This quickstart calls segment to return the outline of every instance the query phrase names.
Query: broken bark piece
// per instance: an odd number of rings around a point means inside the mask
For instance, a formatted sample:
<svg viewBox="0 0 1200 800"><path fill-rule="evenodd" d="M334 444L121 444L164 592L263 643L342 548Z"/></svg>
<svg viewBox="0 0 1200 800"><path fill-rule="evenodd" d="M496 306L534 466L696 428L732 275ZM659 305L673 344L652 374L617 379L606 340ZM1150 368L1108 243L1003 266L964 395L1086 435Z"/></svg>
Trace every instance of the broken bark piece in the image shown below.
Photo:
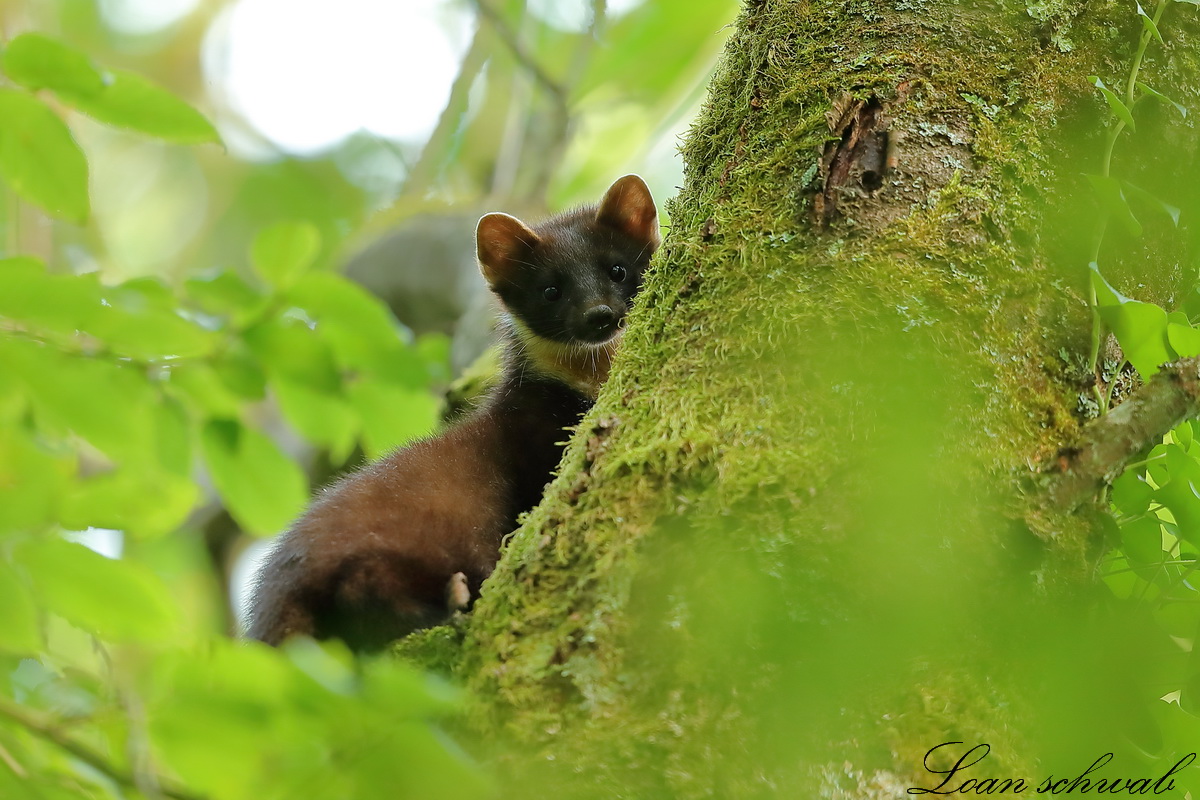
<svg viewBox="0 0 1200 800"><path fill-rule="evenodd" d="M882 188L884 177L896 160L895 146L890 143L883 105L878 98L873 96L866 100L852 98L847 95L835 102L826 116L831 132L841 137L827 144L821 160L821 187L813 207L816 220L821 227L829 226L839 215L839 199L848 191L870 194Z"/></svg>

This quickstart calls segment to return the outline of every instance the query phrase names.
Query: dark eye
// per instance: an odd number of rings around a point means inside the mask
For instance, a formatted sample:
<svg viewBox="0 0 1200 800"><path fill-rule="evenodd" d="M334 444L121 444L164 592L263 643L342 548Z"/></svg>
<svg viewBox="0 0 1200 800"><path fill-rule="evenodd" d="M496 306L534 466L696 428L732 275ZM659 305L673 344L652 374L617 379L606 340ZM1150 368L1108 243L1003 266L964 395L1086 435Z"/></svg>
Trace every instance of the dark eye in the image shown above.
<svg viewBox="0 0 1200 800"><path fill-rule="evenodd" d="M554 301L558 299L560 295L560 292L558 288L554 286L549 286L544 289L543 294L544 298L548 301Z"/></svg>
<svg viewBox="0 0 1200 800"><path fill-rule="evenodd" d="M627 276L627 272L625 268L619 264L611 267L610 276L614 282L619 282L624 281Z"/></svg>

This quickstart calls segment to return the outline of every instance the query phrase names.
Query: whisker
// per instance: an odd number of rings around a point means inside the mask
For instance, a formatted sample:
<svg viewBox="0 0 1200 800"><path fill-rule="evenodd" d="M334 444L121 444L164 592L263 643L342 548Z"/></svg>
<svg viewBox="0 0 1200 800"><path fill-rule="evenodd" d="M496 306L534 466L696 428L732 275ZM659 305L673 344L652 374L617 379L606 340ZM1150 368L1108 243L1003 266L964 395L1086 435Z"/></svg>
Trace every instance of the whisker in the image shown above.
<svg viewBox="0 0 1200 800"><path fill-rule="evenodd" d="M639 252L635 259L635 263L640 260L642 256L649 247L651 243L647 241Z"/></svg>

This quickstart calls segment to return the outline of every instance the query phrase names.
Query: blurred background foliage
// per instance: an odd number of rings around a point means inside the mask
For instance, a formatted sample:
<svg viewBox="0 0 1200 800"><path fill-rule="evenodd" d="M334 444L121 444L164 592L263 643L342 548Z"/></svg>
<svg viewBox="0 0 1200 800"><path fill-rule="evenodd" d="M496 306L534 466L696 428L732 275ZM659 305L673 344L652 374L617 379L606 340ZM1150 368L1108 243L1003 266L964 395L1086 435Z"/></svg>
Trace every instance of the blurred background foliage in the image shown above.
<svg viewBox="0 0 1200 800"><path fill-rule="evenodd" d="M455 398L486 374L490 316L471 241L477 216L495 208L530 217L596 199L618 174L641 172L660 201L673 195L682 170L675 144L697 109L736 4L733 0L0 0L0 676L0 798L480 797L496 786L442 731L455 691L390 660L355 663L343 649L298 642L280 652L230 641L255 557L332 475L435 428ZM1185 422L1117 481L1103 576L1117 615L1080 627L1093 607L1030 625L1026 584L999 586L986 605L973 592L993 579L970 543L1006 519L962 484L945 454L973 432L947 428L951 408L972 403L943 387L953 363L917 370L914 350L878 342L854 351L823 346L794 378L827 387L833 425L876 432L854 442L866 459L860 482L885 489L852 504L844 552L814 542L761 542L762 553L737 547L738 530L694 531L685 514L631 574L636 600L633 702L653 709L665 687L688 686L707 699L739 695L744 718L700 720L684 748L690 761L666 763L650 738L580 744L596 771L632 761L643 795L763 792L760 775L788 771L801 748L836 762L859 734L843 710L860 699L897 731L888 745L915 764L940 730L908 735L943 695L978 696L979 707L944 710L965 741L1002 729L996 750L1020 751L1026 738L1081 772L1120 727L1122 764L1139 775L1195 746L1200 673L1196 652L1200 443ZM1119 294L1110 241L1097 257L1083 241L1063 264L1095 262L1096 342L1111 329L1125 351L1090 365L1107 386L1080 394L1081 415L1103 412L1116 383L1150 375L1160 360L1200 352L1195 286L1169 311ZM829 559L855 584L868 625L824 625L811 610ZM591 796L593 771L518 754L530 785ZM893 403L860 429L840 388L883 376ZM968 654L958 673L929 668L919 655L957 648L962 630L992 630L996 653ZM849 767L820 777L833 797L883 789ZM1134 707L1105 705L1111 673L1140 673ZM1008 686L1038 683L1034 711L1003 707ZM1162 193L1173 237L1194 207ZM1020 669L973 682L1012 652ZM925 707L890 712L915 687ZM1119 222L1133 215L1123 198L1103 212ZM734 767L753 778L746 786L721 782ZM965 553L946 550L945 532L954 531ZM1112 671L1081 668L1107 657Z"/></svg>
<svg viewBox="0 0 1200 800"><path fill-rule="evenodd" d="M287 527L316 485L439 425L448 385L468 367L486 375L491 313L474 262L474 220L494 208L532 217L594 199L621 173L640 171L660 199L671 195L682 171L675 146L699 102L736 4L732 1L348 0L2 0L0 15L0 553L0 797L363 797L479 796L485 779L437 728L454 699L448 687L387 660L355 667L343 650L299 645L281 653L231 643L248 576L267 538Z"/></svg>

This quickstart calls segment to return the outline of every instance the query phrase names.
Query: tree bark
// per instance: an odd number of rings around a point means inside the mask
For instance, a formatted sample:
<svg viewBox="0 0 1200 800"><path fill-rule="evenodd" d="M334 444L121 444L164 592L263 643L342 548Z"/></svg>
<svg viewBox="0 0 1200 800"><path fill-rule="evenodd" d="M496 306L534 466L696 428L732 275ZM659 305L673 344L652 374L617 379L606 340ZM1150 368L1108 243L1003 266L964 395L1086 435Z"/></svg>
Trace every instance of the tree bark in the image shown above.
<svg viewBox="0 0 1200 800"><path fill-rule="evenodd" d="M937 784L923 764L927 751L944 742L965 742L929 757L944 770L972 744L989 743L992 754L967 777L1078 773L1127 734L1136 740L1153 694L1125 678L1147 668L1132 638L1108 648L1098 636L1124 636L1091 574L1104 545L1096 523L1102 495L1069 511L1042 501L1033 473L1079 435L1094 378L1085 373L1091 322L1085 299L1087 251L1099 211L1073 204L1084 171L1097 171L1107 113L1087 77L1100 74L1111 86L1126 74L1141 29L1138 16L1119 2L957 3L934 0L750 0L737 22L703 112L685 141L686 185L668 207L671 225L607 386L569 446L559 476L516 534L476 608L458 632L438 630L403 646L419 658L447 663L475 696L472 728L519 744L523 786L606 788L607 796L890 797ZM1149 230L1139 243L1105 237L1102 257L1119 283L1137 282L1139 299L1170 304L1185 287L1187 250L1165 231ZM1149 54L1142 71L1197 110L1197 14L1181 4L1166 10L1164 45ZM1138 125L1139 135L1171 144L1173 157L1195 167L1196 143L1188 124L1153 110ZM1129 167L1151 176L1158 155Z"/></svg>

